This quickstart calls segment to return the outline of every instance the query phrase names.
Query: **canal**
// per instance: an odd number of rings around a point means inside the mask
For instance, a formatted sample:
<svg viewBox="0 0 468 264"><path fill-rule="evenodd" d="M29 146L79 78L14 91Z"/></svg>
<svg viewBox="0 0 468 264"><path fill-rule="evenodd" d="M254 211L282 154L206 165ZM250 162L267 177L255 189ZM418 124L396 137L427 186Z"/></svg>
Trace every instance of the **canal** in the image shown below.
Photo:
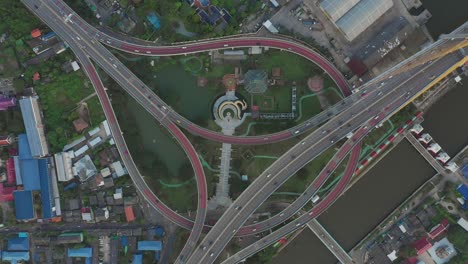
<svg viewBox="0 0 468 264"><path fill-rule="evenodd" d="M367 173L365 177L357 183L327 211L318 220L337 240L348 251L377 225L396 207L424 182L436 173L407 141L401 141L386 157ZM468 78L464 78L461 84L449 92L434 104L424 116L425 120L423 124L425 128L451 157L462 149L468 142L468 122L465 122L466 104L468 97ZM328 264L337 263L336 259L311 231L305 230L271 262L275 264L300 264L305 263ZM467 20L468 1L464 0L441 1L437 0L422 0L423 4L433 15L427 26L432 36L436 38L441 34L450 32Z"/></svg>

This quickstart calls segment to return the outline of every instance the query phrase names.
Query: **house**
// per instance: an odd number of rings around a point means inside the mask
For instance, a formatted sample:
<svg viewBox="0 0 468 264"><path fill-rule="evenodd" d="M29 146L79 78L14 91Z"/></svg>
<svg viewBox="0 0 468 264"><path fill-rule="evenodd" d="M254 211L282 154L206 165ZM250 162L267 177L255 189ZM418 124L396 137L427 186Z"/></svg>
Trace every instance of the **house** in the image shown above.
<svg viewBox="0 0 468 264"><path fill-rule="evenodd" d="M120 177L126 174L127 174L127 172L125 168L124 169L120 161L117 161L110 164L110 167L114 170L115 174L115 177Z"/></svg>
<svg viewBox="0 0 468 264"><path fill-rule="evenodd" d="M40 37L42 33L41 32L37 27L35 30L34 28L31 32L31 36L32 38L36 38Z"/></svg>
<svg viewBox="0 0 468 264"><path fill-rule="evenodd" d="M213 26L217 24L220 20L224 23L228 23L232 18L232 17L226 9L221 9L215 6L211 5L212 6L209 6L208 10L201 9L197 9L197 13L201 20L201 21L205 23Z"/></svg>
<svg viewBox="0 0 468 264"><path fill-rule="evenodd" d="M424 253L429 250L432 246L432 245L429 241L427 237L424 237L414 243L413 245L417 252L417 254L418 256Z"/></svg>
<svg viewBox="0 0 468 264"><path fill-rule="evenodd" d="M428 235L430 239L434 239L444 232L444 231L448 229L449 223L448 219L444 219L442 222L433 228L432 229L428 234Z"/></svg>
<svg viewBox="0 0 468 264"><path fill-rule="evenodd" d="M126 220L127 222L131 222L135 220L134 211L133 213L133 208L130 204L129 206L126 206L125 209Z"/></svg>
<svg viewBox="0 0 468 264"><path fill-rule="evenodd" d="M95 218L97 222L102 221L104 221L108 219L109 217L109 212L107 208L108 207L103 207L105 208L100 208L96 209L95 214Z"/></svg>
<svg viewBox="0 0 468 264"><path fill-rule="evenodd" d="M80 200L78 199L72 199L70 200L69 201L69 209L72 210L76 210L82 207L80 205Z"/></svg>
<svg viewBox="0 0 468 264"><path fill-rule="evenodd" d="M91 209L92 208L87 207L83 207L82 209L81 207L81 213L82 219L83 221L87 221L88 222L93 221L93 213Z"/></svg>
<svg viewBox="0 0 468 264"><path fill-rule="evenodd" d="M110 188L114 186L114 182L112 177L106 177L108 178L104 178L104 184L105 188Z"/></svg>
<svg viewBox="0 0 468 264"><path fill-rule="evenodd" d="M12 143L12 137L10 136L0 136L0 146L4 146L9 145ZM2 109L0 105L0 110Z"/></svg>
<svg viewBox="0 0 468 264"><path fill-rule="evenodd" d="M43 122L42 117L42 113L39 108L38 96L29 97L23 98L19 100L20 105L23 119L26 130L26 133L30 148L31 153L33 157L43 157L49 155L49 150L45 135Z"/></svg>
<svg viewBox="0 0 468 264"><path fill-rule="evenodd" d="M35 72L33 75L32 79L33 81L37 81L40 80L40 73L39 72Z"/></svg>

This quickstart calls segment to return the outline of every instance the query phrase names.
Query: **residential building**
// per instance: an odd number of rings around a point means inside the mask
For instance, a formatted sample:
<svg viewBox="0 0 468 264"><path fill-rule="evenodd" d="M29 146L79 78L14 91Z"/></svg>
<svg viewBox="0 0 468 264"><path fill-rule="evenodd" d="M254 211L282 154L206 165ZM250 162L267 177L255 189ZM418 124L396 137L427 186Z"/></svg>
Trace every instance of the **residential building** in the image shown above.
<svg viewBox="0 0 468 264"><path fill-rule="evenodd" d="M49 150L46 139L44 130L44 126L42 118L42 114L39 108L38 96L33 96L31 97L27 97L19 100L27 137L30 148L31 155L34 157L43 157L49 155Z"/></svg>
<svg viewBox="0 0 468 264"><path fill-rule="evenodd" d="M133 208L130 204L129 206L125 206L125 210L126 220L127 222L131 222L135 220L134 211L133 213Z"/></svg>

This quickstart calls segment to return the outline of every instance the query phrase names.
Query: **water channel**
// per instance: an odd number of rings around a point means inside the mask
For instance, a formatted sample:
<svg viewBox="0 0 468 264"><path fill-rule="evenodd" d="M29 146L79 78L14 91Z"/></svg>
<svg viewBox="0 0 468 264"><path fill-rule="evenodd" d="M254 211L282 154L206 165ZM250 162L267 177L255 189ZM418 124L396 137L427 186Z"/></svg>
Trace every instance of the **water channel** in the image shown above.
<svg viewBox="0 0 468 264"><path fill-rule="evenodd" d="M360 181L355 185L326 212L318 218L322 224L337 240L345 249L349 250L357 243L394 209L400 203L426 180L434 175L434 171L428 164L407 141L402 141ZM425 115L424 127L451 157L462 149L468 142L468 124L465 120L466 110L466 101L468 97L468 78L465 78L458 86L449 92L433 105ZM335 258L311 231L305 230L284 250L271 262L275 264L315 263L320 264L330 264L338 262ZM425 7L432 13L433 17L427 24L429 30L435 39L441 34L450 32L467 20L468 1L464 0L441 1L435 0L422 0Z"/></svg>

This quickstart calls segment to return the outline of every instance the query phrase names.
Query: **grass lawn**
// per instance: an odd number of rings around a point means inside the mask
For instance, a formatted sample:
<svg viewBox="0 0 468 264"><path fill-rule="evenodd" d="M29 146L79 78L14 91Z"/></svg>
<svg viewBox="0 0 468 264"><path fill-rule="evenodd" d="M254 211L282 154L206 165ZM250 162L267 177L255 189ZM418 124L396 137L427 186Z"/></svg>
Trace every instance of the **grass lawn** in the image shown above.
<svg viewBox="0 0 468 264"><path fill-rule="evenodd" d="M72 121L78 117L76 110L77 104L80 100L95 92L91 85L84 85L84 82L88 82L81 71L67 74L63 74L56 76L50 83L40 83L35 86L37 92L40 98L40 103L44 112L47 135L51 147L51 151L54 152L61 150L68 141L78 135L74 130ZM91 119L95 125L104 120L104 115L100 104L97 98L93 98L87 103L90 108Z"/></svg>
<svg viewBox="0 0 468 264"><path fill-rule="evenodd" d="M270 74L273 67L281 67L282 74L282 78L290 81L299 80L305 80L309 77L322 72L320 68L308 60L296 55L290 53L277 50L269 50L262 55L258 57L256 64L257 68L264 69Z"/></svg>

